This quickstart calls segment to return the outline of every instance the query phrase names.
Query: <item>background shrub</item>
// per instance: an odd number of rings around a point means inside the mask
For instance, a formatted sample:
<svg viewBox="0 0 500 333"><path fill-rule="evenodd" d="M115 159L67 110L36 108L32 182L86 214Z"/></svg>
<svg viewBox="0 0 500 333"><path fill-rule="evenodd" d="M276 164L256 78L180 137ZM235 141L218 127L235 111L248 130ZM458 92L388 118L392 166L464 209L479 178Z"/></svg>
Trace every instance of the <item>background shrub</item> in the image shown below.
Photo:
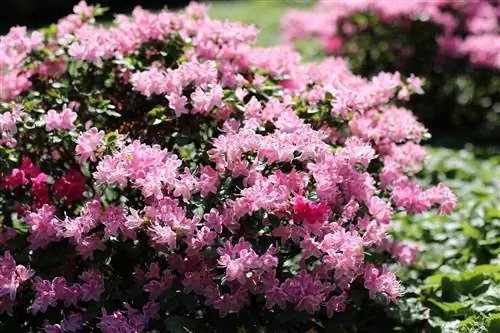
<svg viewBox="0 0 500 333"><path fill-rule="evenodd" d="M495 141L498 137L500 120L500 34L498 2L485 0L468 2L446 1L431 2L427 1L397 2L369 1L320 1L313 10L290 10L282 22L285 38L289 40L306 39L314 37L320 39L322 52L346 56L354 72L367 76L383 71L399 71L407 76L413 73L425 79L426 95L413 99L410 104L415 113L434 134L454 135L455 147L468 140L479 142ZM310 48L312 44L308 43L303 48Z"/></svg>

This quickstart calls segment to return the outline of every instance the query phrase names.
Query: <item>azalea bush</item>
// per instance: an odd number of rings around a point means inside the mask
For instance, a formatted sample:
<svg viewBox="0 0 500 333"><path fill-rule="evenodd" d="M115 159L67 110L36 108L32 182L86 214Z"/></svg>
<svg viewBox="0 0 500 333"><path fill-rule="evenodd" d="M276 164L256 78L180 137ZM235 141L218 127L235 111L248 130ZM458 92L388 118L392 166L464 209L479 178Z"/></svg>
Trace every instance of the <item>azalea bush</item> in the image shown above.
<svg viewBox="0 0 500 333"><path fill-rule="evenodd" d="M368 79L353 75L344 61L335 57L302 66L300 56L288 47L255 48L256 27L210 19L202 5L192 4L182 14L164 10L155 14L136 7L131 16L120 15L106 28L94 20L104 9L79 3L73 13L40 32L17 27L1 38L0 189L0 325L1 331L64 332L168 332L203 331L226 332L266 330L272 332L334 327L369 332L379 319L375 316L391 306L401 294L400 282L388 265L413 265L417 248L387 235L394 213L419 214L434 208L444 215L454 210L456 197L446 185L424 186L414 179L426 155L420 141L429 137L426 129L403 104L409 95L423 93L419 77L382 72ZM387 321L388 328L399 323Z"/></svg>
<svg viewBox="0 0 500 333"><path fill-rule="evenodd" d="M442 0L438 1L380 1L376 0L354 1L326 1L319 1L313 10L290 10L282 21L284 36L288 41L294 41L315 38L320 41L318 54L323 53L346 56L354 72L366 76L374 75L380 71L399 71L406 75L415 74L425 79L426 95L412 100L411 107L419 117L432 131L463 135L467 134L472 139L497 139L500 126L500 8L498 2L489 0L467 1ZM311 44L307 43L306 52L310 53Z"/></svg>

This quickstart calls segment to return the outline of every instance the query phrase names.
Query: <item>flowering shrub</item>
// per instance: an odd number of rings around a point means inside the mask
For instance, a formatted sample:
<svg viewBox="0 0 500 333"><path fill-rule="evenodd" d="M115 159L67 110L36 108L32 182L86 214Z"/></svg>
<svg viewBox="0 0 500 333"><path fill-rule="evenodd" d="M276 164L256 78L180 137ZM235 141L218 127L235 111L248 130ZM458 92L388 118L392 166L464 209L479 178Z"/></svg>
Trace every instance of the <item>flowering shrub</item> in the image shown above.
<svg viewBox="0 0 500 333"><path fill-rule="evenodd" d="M297 40L316 37L326 53L346 56L355 73L369 76L379 72L397 70L406 75L414 73L425 79L427 95L412 100L411 107L431 130L464 134L464 128L472 135L487 138L491 135L497 137L500 120L498 115L500 95L500 10L498 1L479 0L469 1L442 0L436 1L392 1L376 0L354 1L320 1L313 10L289 10L282 23L286 40Z"/></svg>
<svg viewBox="0 0 500 333"><path fill-rule="evenodd" d="M2 107L1 111L0 246L0 329L7 331L77 332L81 331L134 332L209 330L234 332L236 327L258 328L309 327L343 312L353 313L398 300L400 292L398 278L386 268L388 263L412 264L417 250L386 236L393 212L420 213L436 207L443 214L453 211L456 196L443 184L425 189L414 180L427 153L418 143L427 136L427 131L408 110L395 104L414 93L423 94L420 79L383 72L368 80L351 74L343 60L334 58L302 66L299 55L287 47L254 48L255 27L208 19L204 6L192 4L182 13L163 11L154 14L137 7L131 17L119 15L109 29L94 23L102 8L79 3L73 13L47 29L30 33L18 26L2 37Z"/></svg>

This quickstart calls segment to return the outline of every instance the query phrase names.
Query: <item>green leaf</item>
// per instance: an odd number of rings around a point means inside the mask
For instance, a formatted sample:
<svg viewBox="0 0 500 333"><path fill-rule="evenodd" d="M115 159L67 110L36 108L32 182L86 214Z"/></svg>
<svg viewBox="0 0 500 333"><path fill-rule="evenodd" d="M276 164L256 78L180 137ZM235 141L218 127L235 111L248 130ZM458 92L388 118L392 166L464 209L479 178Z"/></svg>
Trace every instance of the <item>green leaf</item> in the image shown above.
<svg viewBox="0 0 500 333"><path fill-rule="evenodd" d="M28 232L28 228L27 225L20 220L18 219L14 219L12 223L13 223L13 228L19 232L23 233L27 233Z"/></svg>
<svg viewBox="0 0 500 333"><path fill-rule="evenodd" d="M113 131L108 133L107 133L104 139L106 145L113 145L116 141L118 137L118 133L117 131Z"/></svg>
<svg viewBox="0 0 500 333"><path fill-rule="evenodd" d="M113 110L108 108L108 109L105 110L104 113L110 116L115 117L119 117L123 116L119 113Z"/></svg>
<svg viewBox="0 0 500 333"><path fill-rule="evenodd" d="M486 320L486 326L488 330L488 333L496 333L500 332L500 312L498 313L497 313L489 315L487 319Z"/></svg>
<svg viewBox="0 0 500 333"><path fill-rule="evenodd" d="M435 299L429 299L428 301L436 306L444 312L445 314L450 315L456 315L461 314L464 310L468 309L466 308L468 307L461 302L441 302Z"/></svg>
<svg viewBox="0 0 500 333"><path fill-rule="evenodd" d="M473 239L482 239L483 237L483 235L479 229L474 227L467 223L463 223L462 226L462 233L467 236Z"/></svg>

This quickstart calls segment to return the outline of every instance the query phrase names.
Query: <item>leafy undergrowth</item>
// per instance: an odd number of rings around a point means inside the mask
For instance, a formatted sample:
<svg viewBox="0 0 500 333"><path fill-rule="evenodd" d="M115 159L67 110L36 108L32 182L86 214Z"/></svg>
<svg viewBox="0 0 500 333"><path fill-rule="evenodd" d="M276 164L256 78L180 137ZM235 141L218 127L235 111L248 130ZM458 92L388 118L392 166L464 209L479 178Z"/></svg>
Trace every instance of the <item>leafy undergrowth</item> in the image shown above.
<svg viewBox="0 0 500 333"><path fill-rule="evenodd" d="M401 239L413 240L420 245L419 259L415 266L399 272L406 287L406 293L400 304L400 311L392 314L408 324L423 320L427 332L500 332L500 168L500 160L498 156L483 160L475 159L474 155L464 150L459 151L440 148L431 149L431 155L427 162L427 172L421 177L427 182L445 181L455 192L459 200L455 213L447 217L434 214L423 214L419 216L398 216L394 225L394 233Z"/></svg>

